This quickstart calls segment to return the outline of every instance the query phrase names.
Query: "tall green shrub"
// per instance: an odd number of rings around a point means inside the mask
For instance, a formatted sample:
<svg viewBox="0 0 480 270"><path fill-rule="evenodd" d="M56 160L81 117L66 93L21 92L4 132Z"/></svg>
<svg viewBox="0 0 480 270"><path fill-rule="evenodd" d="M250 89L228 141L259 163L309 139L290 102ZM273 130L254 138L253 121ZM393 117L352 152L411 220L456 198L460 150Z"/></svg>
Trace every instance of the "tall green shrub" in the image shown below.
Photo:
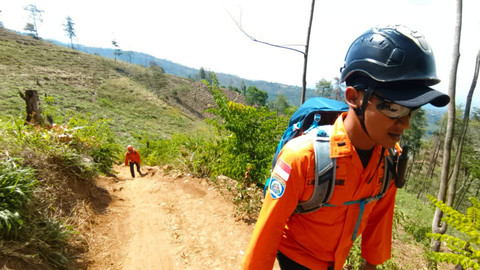
<svg viewBox="0 0 480 270"><path fill-rule="evenodd" d="M92 120L87 117L73 117L69 122L68 126L72 135L72 142L70 145L76 149L80 155L89 156L93 159L93 165L95 169L102 173L108 174L113 172L113 163L118 160L118 156L121 151L121 147L116 141L114 134L110 128L108 120L102 119L95 121Z"/></svg>
<svg viewBox="0 0 480 270"><path fill-rule="evenodd" d="M213 142L200 134L185 135L183 134L176 134L168 139L148 140L148 147L139 149L143 157L144 163L151 165L166 164L170 164L179 167L184 170L188 171L199 177L209 177L216 151Z"/></svg>
<svg viewBox="0 0 480 270"><path fill-rule="evenodd" d="M209 120L210 123L216 127L220 134L225 135L220 143L222 147L218 161L218 172L238 180L243 180L247 184L254 183L262 185L268 176L276 146L281 135L287 126L288 118L279 116L265 107L257 108L229 101L225 94L219 88L215 75L212 84L205 82L213 95L217 107L208 110L218 117Z"/></svg>

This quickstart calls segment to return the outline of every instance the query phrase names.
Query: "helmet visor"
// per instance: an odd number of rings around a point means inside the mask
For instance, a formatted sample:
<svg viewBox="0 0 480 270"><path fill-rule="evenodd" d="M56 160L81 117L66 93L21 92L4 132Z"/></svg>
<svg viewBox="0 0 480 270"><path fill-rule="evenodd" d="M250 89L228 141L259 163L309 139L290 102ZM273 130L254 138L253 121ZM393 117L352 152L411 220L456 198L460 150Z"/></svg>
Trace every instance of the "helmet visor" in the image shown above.
<svg viewBox="0 0 480 270"><path fill-rule="evenodd" d="M413 108L417 108L429 103L437 107L442 107L448 104L450 100L449 96L438 91L424 84L417 82L403 82L405 83L382 84L376 87L376 93L385 98L395 103L406 107Z"/></svg>

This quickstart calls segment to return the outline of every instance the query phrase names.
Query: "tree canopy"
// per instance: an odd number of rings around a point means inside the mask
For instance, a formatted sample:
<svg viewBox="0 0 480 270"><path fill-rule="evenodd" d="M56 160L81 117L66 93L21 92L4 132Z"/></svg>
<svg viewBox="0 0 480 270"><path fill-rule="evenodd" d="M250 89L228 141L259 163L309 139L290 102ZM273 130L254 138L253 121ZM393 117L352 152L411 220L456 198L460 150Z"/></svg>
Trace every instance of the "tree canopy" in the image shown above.
<svg viewBox="0 0 480 270"><path fill-rule="evenodd" d="M253 86L249 86L246 92L246 96L245 100L248 105L265 106L268 98L268 93L257 88L258 87Z"/></svg>

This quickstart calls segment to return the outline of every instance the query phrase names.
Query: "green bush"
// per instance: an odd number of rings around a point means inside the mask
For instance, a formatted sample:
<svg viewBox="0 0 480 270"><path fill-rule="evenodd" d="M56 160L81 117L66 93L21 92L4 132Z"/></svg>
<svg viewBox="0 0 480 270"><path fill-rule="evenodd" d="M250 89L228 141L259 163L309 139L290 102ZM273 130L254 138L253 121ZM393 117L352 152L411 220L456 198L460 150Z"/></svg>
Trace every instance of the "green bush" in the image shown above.
<svg viewBox="0 0 480 270"><path fill-rule="evenodd" d="M221 157L218 161L216 174L223 174L237 180L242 181L248 186L251 183L255 183L262 187L270 172L272 159L279 139L288 124L288 117L280 117L274 112L269 110L265 107L257 108L229 101L225 95L219 88L217 80L214 75L213 84L204 81L207 85L212 93L217 107L208 110L218 117L208 120L216 128L223 139L217 144L222 147L220 153Z"/></svg>
<svg viewBox="0 0 480 270"><path fill-rule="evenodd" d="M118 158L119 154L121 151L121 146L116 141L114 134L110 128L107 120L103 119L95 121L92 120L87 117L73 117L68 124L69 130L72 134L72 142L68 144L75 149L76 149L80 156L91 156L93 159L93 168L98 171L105 174L113 173L113 164ZM80 158L82 159L89 162L89 158Z"/></svg>
<svg viewBox="0 0 480 270"><path fill-rule="evenodd" d="M439 241L445 242L448 248L453 253L433 252L429 255L437 262L442 262L451 263L457 265L461 265L465 268L480 269L480 251L478 248L480 244L480 222L479 218L480 212L480 203L478 199L473 197L470 198L472 206L468 208L465 215L462 214L455 210L451 207L431 196L428 196L429 200L433 202L444 214L442 220L460 232L464 239L446 234L430 233L427 236Z"/></svg>
<svg viewBox="0 0 480 270"><path fill-rule="evenodd" d="M34 171L30 168L24 168L19 166L20 163L14 159L8 159L8 160L0 163L0 225L1 231L0 233L2 237L8 237L12 235L17 235L18 231L24 223L26 212L26 207L30 201L33 191L33 187L37 182L34 176Z"/></svg>
<svg viewBox="0 0 480 270"><path fill-rule="evenodd" d="M64 223L64 218L70 218L71 211L75 210L77 206L83 205L68 187L69 183L81 180L85 187L89 185L88 180L100 171L100 165L104 164L110 169L112 165L103 155L112 158L111 149L104 153L104 146L97 140L109 140L108 127L105 123L87 123L84 133L75 134L75 130L62 127L55 127L51 129L26 125L22 119L11 119L9 120L0 120L0 147L2 151L0 155L0 257L5 258L15 257L32 265L32 269L66 269L69 262L76 260L70 256L78 252L78 248L85 248L80 239L76 239L76 235L73 229ZM95 161L95 152L100 159ZM114 149L116 145L110 146L106 146ZM64 138L58 135L69 135Z"/></svg>

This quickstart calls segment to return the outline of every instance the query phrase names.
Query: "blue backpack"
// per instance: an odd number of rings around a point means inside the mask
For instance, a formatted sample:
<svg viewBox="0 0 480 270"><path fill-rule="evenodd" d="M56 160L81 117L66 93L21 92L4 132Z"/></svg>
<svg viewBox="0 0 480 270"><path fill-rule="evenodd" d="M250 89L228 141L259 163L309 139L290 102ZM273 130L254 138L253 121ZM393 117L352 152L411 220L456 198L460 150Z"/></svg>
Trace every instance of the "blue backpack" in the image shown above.
<svg viewBox="0 0 480 270"><path fill-rule="evenodd" d="M285 144L292 139L303 134L313 132L315 157L315 181L314 190L311 197L306 202L299 202L294 213L310 213L319 209L325 206L334 206L327 203L333 193L335 182L336 158L330 158L330 145L329 130L339 115L343 112L348 111L348 105L339 101L318 97L308 99L304 104L303 103L291 117L288 125L277 147L274 157L272 167L272 172L276 164L279 153ZM403 178L407 159L408 147L404 147L399 159L397 159L397 154L394 149L389 149L389 156L385 158L385 170L384 179L381 191L375 196L358 201L346 203L350 204L355 203L360 203L362 210L365 204L381 198L390 185L392 179L395 178L397 187L403 187ZM271 177L267 179L264 190L264 197L271 181ZM401 179L397 185L397 178ZM397 170L402 172L397 174Z"/></svg>
<svg viewBox="0 0 480 270"><path fill-rule="evenodd" d="M276 165L277 158L281 150L286 143L292 139L304 133L308 130L323 125L332 125L340 113L348 111L348 105L342 102L321 97L313 97L304 102L293 114L290 119L289 123L277 147L274 157L272 167Z"/></svg>

